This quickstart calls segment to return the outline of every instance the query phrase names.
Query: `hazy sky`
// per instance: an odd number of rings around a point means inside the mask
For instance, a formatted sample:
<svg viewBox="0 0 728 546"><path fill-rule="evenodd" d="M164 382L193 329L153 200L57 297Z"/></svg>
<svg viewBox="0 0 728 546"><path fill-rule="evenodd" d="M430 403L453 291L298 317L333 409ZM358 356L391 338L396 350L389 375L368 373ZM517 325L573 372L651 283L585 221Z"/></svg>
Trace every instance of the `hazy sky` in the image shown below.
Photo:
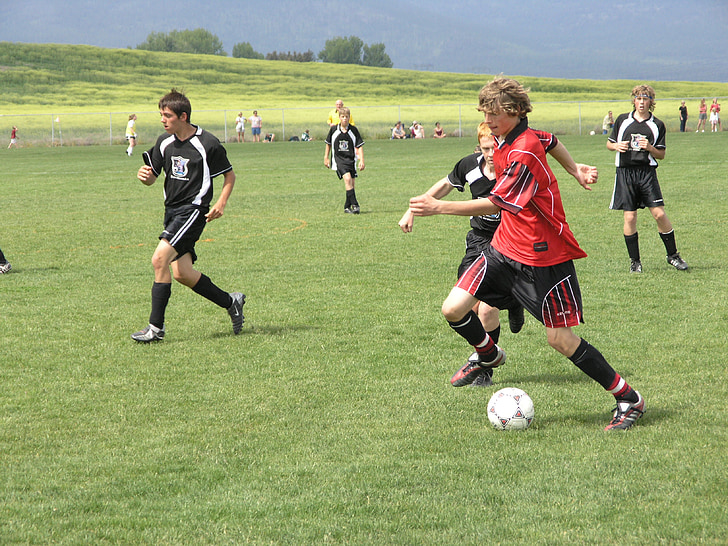
<svg viewBox="0 0 728 546"><path fill-rule="evenodd" d="M513 5L495 0L444 2L437 0L370 0L363 2L324 0L273 0L252 2L245 0L156 0L126 0L122 2L100 3L89 0L0 0L0 41L85 44L114 48L136 47L152 32L204 28L221 38L228 55L236 43L249 42L257 52L322 50L327 38L356 35L367 44L384 43L395 68L569 78L710 81L728 82L728 0L707 0L644 2L561 0L557 2L522 0Z"/></svg>

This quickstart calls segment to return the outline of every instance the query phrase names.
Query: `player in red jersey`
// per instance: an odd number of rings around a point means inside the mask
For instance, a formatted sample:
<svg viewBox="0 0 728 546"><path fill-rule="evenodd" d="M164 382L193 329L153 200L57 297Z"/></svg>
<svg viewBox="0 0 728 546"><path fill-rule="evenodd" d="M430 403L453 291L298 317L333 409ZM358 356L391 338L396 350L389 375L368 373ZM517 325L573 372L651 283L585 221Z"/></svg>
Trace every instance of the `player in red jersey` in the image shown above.
<svg viewBox="0 0 728 546"><path fill-rule="evenodd" d="M469 384L486 368L496 367L505 362L506 354L488 335L472 309L478 299L496 307L513 297L546 326L548 344L568 358L585 373L614 395L617 405L613 417L606 430L626 430L644 413L644 399L610 365L598 350L574 333L572 328L583 322L582 300L573 260L586 257L567 224L557 182L546 160L546 155L535 131L528 127L527 115L532 109L527 92L516 80L498 77L480 91L478 109L484 113L485 121L498 140L494 160L497 180L489 198L469 201L440 201L426 194L410 200L410 208L417 217L436 214L475 215L502 213L501 223L490 245L460 278L442 305L442 312L452 328L474 347L480 358L468 361L450 380L455 387ZM581 165L581 175L593 184L597 179L596 169Z"/></svg>

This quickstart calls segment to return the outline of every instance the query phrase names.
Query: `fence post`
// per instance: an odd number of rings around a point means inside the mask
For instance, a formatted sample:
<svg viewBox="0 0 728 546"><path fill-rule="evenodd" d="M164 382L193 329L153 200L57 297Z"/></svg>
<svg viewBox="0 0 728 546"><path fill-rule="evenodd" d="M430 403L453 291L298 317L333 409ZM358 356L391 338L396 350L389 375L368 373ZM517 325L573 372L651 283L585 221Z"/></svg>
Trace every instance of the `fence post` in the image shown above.
<svg viewBox="0 0 728 546"><path fill-rule="evenodd" d="M578 110L579 130L579 134L581 137L583 133L582 130L582 123L581 106L581 102L579 102L578 105Z"/></svg>
<svg viewBox="0 0 728 546"><path fill-rule="evenodd" d="M459 112L459 127L458 134L459 132L459 137L462 138L462 105L460 104L458 104Z"/></svg>

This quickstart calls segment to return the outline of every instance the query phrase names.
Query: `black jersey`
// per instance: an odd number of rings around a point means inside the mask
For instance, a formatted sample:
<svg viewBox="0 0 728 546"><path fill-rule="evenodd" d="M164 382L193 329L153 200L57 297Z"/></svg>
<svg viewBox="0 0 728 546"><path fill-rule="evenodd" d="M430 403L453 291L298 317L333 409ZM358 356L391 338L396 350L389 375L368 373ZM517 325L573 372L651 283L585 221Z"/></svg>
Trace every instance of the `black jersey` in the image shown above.
<svg viewBox="0 0 728 546"><path fill-rule="evenodd" d="M616 143L626 141L632 141L640 136L646 137L649 143L656 148L661 149L665 148L666 129L664 123L652 115L646 120L641 122L635 119L634 112L621 114L616 120L611 134L608 138L610 142ZM623 167L646 166L657 167L658 163L652 155L645 150L639 150L636 144L624 153L617 152L615 162L616 167Z"/></svg>
<svg viewBox="0 0 728 546"><path fill-rule="evenodd" d="M213 194L212 179L233 169L227 157L226 150L214 135L195 126L196 130L192 137L184 141L179 140L176 135L165 134L160 136L154 146L145 153L144 161L150 166L157 178L164 169L165 175L164 189L165 207L174 208L191 205L208 211Z"/></svg>
<svg viewBox="0 0 728 546"><path fill-rule="evenodd" d="M467 184L473 199L488 198L497 180L491 180L484 175L483 170L485 159L481 153L476 153L465 157L456 163L452 171L448 176L448 182L461 193ZM476 216L471 217L470 224L472 228L484 232L483 234L491 239L501 221L500 212L492 215Z"/></svg>
<svg viewBox="0 0 728 546"><path fill-rule="evenodd" d="M364 145L364 143L358 130L355 126L349 124L346 131L342 131L340 125L332 126L326 138L325 143L331 146L333 152L331 166L332 170L336 170L341 165L356 165L356 149Z"/></svg>

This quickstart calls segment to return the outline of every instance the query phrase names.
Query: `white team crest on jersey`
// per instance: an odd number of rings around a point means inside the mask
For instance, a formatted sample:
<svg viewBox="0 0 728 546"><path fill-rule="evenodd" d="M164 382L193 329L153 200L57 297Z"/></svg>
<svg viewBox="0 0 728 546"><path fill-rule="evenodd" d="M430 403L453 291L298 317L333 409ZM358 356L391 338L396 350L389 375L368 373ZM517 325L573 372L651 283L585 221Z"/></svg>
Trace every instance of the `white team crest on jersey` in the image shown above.
<svg viewBox="0 0 728 546"><path fill-rule="evenodd" d="M349 141L343 139L339 141L339 151L346 152L344 151L349 151Z"/></svg>
<svg viewBox="0 0 728 546"><path fill-rule="evenodd" d="M172 166L172 176L176 178L186 178L188 174L188 167L189 159L184 158L180 156L171 156Z"/></svg>

